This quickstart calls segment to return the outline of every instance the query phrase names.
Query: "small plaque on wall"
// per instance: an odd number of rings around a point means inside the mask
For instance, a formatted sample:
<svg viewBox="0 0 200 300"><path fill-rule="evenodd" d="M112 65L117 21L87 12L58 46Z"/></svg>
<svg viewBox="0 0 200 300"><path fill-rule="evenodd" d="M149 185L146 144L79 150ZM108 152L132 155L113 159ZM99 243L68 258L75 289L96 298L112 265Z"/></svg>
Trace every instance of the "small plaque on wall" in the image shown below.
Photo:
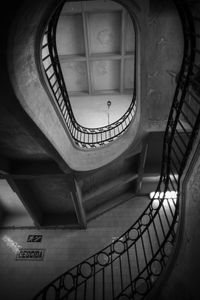
<svg viewBox="0 0 200 300"><path fill-rule="evenodd" d="M19 249L19 251L16 256L16 260L21 260L36 261L40 261L44 259L44 257L45 249L26 249L23 248Z"/></svg>
<svg viewBox="0 0 200 300"><path fill-rule="evenodd" d="M41 242L42 240L42 235L28 235L27 242Z"/></svg>

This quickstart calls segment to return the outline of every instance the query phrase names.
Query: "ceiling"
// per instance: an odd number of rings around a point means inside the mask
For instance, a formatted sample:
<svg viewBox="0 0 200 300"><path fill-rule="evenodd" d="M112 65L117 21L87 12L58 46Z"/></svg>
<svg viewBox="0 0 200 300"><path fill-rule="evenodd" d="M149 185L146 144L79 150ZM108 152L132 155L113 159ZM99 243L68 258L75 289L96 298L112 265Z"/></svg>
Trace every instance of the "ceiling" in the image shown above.
<svg viewBox="0 0 200 300"><path fill-rule="evenodd" d="M122 6L114 2L108 1L103 2L95 1L83 1L81 2L67 2L63 8L58 22L56 39L58 52L63 74L68 92L70 96L89 96L111 94L128 94L133 95L135 43L135 34L132 22L128 13Z"/></svg>
<svg viewBox="0 0 200 300"><path fill-rule="evenodd" d="M69 226L78 226L76 215L71 213L74 206L76 190L74 186L77 179L79 189L83 194L83 202L78 203L75 211L79 205L83 204L86 214L86 219L90 220L96 214L105 211L104 203L112 205L117 193L127 196L129 192L134 193L135 185L139 171L140 149L133 155L134 144L126 155L113 162L108 166L90 173L84 172L77 174L72 170L68 169L69 175L66 174L66 167L49 141L18 107L18 100L11 96L12 88L7 77L6 67L0 69L3 81L1 105L0 140L0 162L1 178L0 207L6 217L1 220L1 226L35 226L29 212L34 220L41 219L40 224L48 226L60 225ZM69 43L70 38L66 35L61 44L66 46L64 53L58 46L61 62L66 61L66 66L72 62L85 64L86 75L90 74L90 90L87 84L85 89L81 88L81 80L85 80L83 74L78 82L79 73L75 71L68 74L69 78L68 84L70 93L84 94L90 96L98 94L115 93L121 95L130 90L125 72L131 77L133 73L127 71L125 61L130 54L134 59L134 48L127 36L131 36L131 29L127 29L128 19L124 16L125 12L116 4L110 6L109 2L105 2L106 7L103 12L92 0L81 7L79 2L70 3L63 9L61 19L70 15L74 21L80 19L83 24L83 18L88 30L83 26L81 36L73 35L74 43ZM149 178L159 174L160 157L159 155L162 142L162 137L156 131L154 136L150 135L146 163L141 164ZM92 26L92 20L98 20L97 16L101 16L102 21L96 22L100 26L109 20L108 15L112 21L109 28L113 42L116 41L110 49L105 41L104 48L98 47L98 44L91 44L95 38L95 32L103 31L105 27ZM96 78L96 87L93 83L94 74L92 63L104 61L117 64L119 72L115 74L115 69L106 69L111 83L105 87L100 79ZM149 116L153 115L156 107L162 119L161 107L156 97L155 106L149 105L148 115L142 124L144 128ZM11 14L4 25L2 42L6 50L7 45L8 31L11 20ZM142 186L142 192L153 191L151 187L144 182ZM78 21L72 24L76 33L79 34ZM93 32L88 40L85 33ZM4 65L6 61L5 55L0 64ZM73 77L78 81L71 85ZM170 86L166 84L166 90L171 90ZM155 127L157 131L161 130L159 126ZM110 84L118 81L118 85ZM159 55L158 64L161 60ZM99 83L99 90L96 88ZM55 215L51 216L55 210ZM15 216L19 216L18 221Z"/></svg>

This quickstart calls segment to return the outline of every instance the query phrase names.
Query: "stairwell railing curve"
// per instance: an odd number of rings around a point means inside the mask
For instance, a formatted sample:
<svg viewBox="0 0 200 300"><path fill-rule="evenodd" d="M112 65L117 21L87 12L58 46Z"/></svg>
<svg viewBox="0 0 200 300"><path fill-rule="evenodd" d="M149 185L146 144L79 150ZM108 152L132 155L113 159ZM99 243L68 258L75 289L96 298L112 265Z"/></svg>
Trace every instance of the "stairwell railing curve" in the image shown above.
<svg viewBox="0 0 200 300"><path fill-rule="evenodd" d="M160 178L156 192L153 195L149 204L142 214L130 228L115 241L61 275L52 281L37 294L33 299L49 299L50 294L56 299L144 299L153 288L155 283L165 269L173 249L177 236L177 230L179 218L180 197L179 192L181 177L197 134L199 130L200 118L200 51L197 47L200 39L200 17L195 5L200 5L197 1L192 1L174 0L182 22L184 39L184 49L182 65L177 80L177 84L171 109L165 133L163 147L163 155Z"/></svg>
<svg viewBox="0 0 200 300"><path fill-rule="evenodd" d="M58 20L62 9L65 2L63 2L58 7L50 19L48 23L41 42L41 48L40 52L41 56L41 65L54 99L67 127L71 137L75 144L81 148L87 149L96 148L107 144L113 141L123 134L127 130L134 118L136 113L136 67L135 69L132 101L124 115L116 121L103 127L89 128L83 126L78 123L74 115L71 105L62 71L57 50L56 39L56 32ZM135 63L136 61L136 54L135 56Z"/></svg>

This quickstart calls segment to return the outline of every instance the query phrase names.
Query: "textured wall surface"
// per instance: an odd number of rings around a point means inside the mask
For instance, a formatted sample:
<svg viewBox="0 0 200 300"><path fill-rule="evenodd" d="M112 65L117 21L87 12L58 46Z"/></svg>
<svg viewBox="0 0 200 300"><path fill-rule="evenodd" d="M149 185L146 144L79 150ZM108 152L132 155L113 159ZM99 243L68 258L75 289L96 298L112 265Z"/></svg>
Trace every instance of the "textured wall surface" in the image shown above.
<svg viewBox="0 0 200 300"><path fill-rule="evenodd" d="M179 243L179 250L177 258L174 263L174 266L169 276L169 279L165 283L161 291L160 300L175 300L179 299L184 300L195 300L199 299L199 283L200 261L199 257L200 249L200 229L199 231L200 223L200 157L198 157L200 151L198 150L197 158L193 166L193 169L189 175L189 181L188 179L186 190L182 192L184 192L185 209L184 216L184 225L182 229L182 240L180 245Z"/></svg>
<svg viewBox="0 0 200 300"><path fill-rule="evenodd" d="M33 295L57 276L66 271L71 267L85 259L91 255L96 251L104 247L122 234L139 216L146 206L149 200L146 198L137 197L139 198L133 198L121 205L90 222L86 230L11 230L2 230L0 233L0 276L1 280L0 293L1 300L25 300L32 299ZM45 248L45 256L43 261L20 261L16 260L16 254L19 248ZM41 243L27 243L27 238L29 234L42 234L43 238Z"/></svg>
<svg viewBox="0 0 200 300"><path fill-rule="evenodd" d="M147 55L148 73L147 96L147 114L149 122L149 130L153 130L155 128L163 127L162 125L166 123L171 105L176 84L176 77L180 69L183 52L183 41L182 30L180 20L175 7L172 1L165 0L161 1L157 0L151 0L150 3L148 21L148 48L146 53Z"/></svg>

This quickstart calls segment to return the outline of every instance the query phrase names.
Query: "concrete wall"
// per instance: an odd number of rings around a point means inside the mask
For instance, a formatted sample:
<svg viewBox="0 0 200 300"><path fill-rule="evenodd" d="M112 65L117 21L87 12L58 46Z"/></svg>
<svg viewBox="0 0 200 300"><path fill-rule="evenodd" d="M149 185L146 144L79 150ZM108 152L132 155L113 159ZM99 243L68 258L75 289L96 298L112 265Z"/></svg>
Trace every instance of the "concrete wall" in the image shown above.
<svg viewBox="0 0 200 300"><path fill-rule="evenodd" d="M28 213L26 209L15 192L12 189L7 181L8 180L2 180L1 178L0 183L0 208L2 215L0 219L0 226L30 226L34 226L33 221Z"/></svg>
<svg viewBox="0 0 200 300"><path fill-rule="evenodd" d="M165 0L161 1L157 0L149 0L149 5L150 3L147 23L148 29L148 42L146 50L147 62L147 67L148 69L147 74L148 78L147 83L147 96L145 104L148 121L148 131L154 131L157 127L157 130L164 127L167 121L176 85L176 78L179 72L182 60L183 52L183 43L182 26L177 12L175 6L172 1Z"/></svg>
<svg viewBox="0 0 200 300"><path fill-rule="evenodd" d="M199 256L200 250L200 233L199 229L200 225L200 142L200 135L197 140L197 147L192 156L185 171L181 196L181 212L179 230L179 234L177 244L171 263L167 272L163 278L156 295L154 295L148 299L173 300L199 300L199 284L200 262Z"/></svg>
<svg viewBox="0 0 200 300"><path fill-rule="evenodd" d="M86 230L45 230L29 229L1 230L0 235L0 276L1 280L0 291L0 298L3 300L26 300L30 299L42 288L59 275L96 252L111 242L122 234L138 217L147 205L149 201L148 198L133 198L121 205L90 222ZM20 261L16 260L16 253L20 247L29 249L36 248L45 248L45 255L43 261ZM41 243L28 243L27 238L29 234L42 234L43 238Z"/></svg>

